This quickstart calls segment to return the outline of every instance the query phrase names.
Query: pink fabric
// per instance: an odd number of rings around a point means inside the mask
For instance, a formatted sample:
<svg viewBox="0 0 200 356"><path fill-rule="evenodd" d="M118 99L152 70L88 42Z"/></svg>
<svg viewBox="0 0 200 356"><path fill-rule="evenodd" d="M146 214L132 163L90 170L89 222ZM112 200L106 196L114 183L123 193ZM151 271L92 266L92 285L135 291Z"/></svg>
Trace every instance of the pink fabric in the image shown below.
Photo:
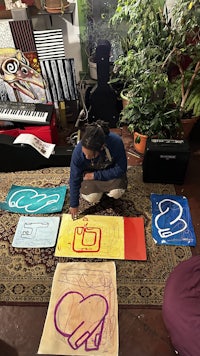
<svg viewBox="0 0 200 356"><path fill-rule="evenodd" d="M200 255L192 257L188 260L180 263L170 275L166 283L164 292L163 309L163 318L167 329L170 335L174 348L178 351L181 356L195 356L200 355Z"/></svg>

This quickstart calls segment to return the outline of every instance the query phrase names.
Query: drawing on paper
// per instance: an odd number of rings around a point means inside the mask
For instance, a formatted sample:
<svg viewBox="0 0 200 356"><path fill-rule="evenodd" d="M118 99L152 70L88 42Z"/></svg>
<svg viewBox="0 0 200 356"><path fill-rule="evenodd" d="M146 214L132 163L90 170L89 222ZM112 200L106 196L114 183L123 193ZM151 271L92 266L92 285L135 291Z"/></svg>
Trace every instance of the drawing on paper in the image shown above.
<svg viewBox="0 0 200 356"><path fill-rule="evenodd" d="M44 188L28 187L12 185L12 186L9 192L5 203L0 203L0 208L4 210L8 210L8 211L26 214L36 214L57 212L61 211L63 206L64 201L67 189L66 185L53 188Z"/></svg>
<svg viewBox="0 0 200 356"><path fill-rule="evenodd" d="M49 226L49 223L41 222L27 222L26 224L25 222L21 233L21 238L33 238L38 234L38 230L45 228L46 230Z"/></svg>
<svg viewBox="0 0 200 356"><path fill-rule="evenodd" d="M108 313L108 303L106 299L103 295L97 294L92 294L88 296L84 297L81 293L75 291L71 291L65 294L58 302L55 309L54 314L54 322L56 330L63 336L67 339L68 343L72 349L76 350L84 345L86 351L99 350L103 333L105 320L106 316ZM62 322L62 317L63 313L65 315L65 319ZM69 315L66 315L66 310L67 310ZM76 324L74 324L73 320L76 320Z"/></svg>
<svg viewBox="0 0 200 356"><path fill-rule="evenodd" d="M160 212L155 218L155 225L161 238L167 238L171 236L175 235L185 230L188 226L187 222L183 219L181 218L183 213L183 209L180 203L177 202L171 199L162 199L158 204L158 208ZM175 212L174 213L170 218L169 216L169 225L167 226L163 223L168 219L167 215L170 214L170 210Z"/></svg>
<svg viewBox="0 0 200 356"><path fill-rule="evenodd" d="M88 215L73 221L70 214L63 214L55 252L55 256L64 257L108 258L138 260L146 260L146 249L144 231L144 222L142 217L132 218L127 218L116 216L108 216Z"/></svg>
<svg viewBox="0 0 200 356"><path fill-rule="evenodd" d="M72 248L74 252L96 252L100 251L101 240L102 234L102 229L97 227L89 227L88 224L88 218L84 218L83 221L86 223L82 226L79 226L75 227L74 232L73 240L72 244Z"/></svg>
<svg viewBox="0 0 200 356"><path fill-rule="evenodd" d="M59 227L60 219L59 217L37 217L21 216L19 219L13 240L12 246L20 248L32 248L49 247L53 247L55 244L58 232Z"/></svg>
<svg viewBox="0 0 200 356"><path fill-rule="evenodd" d="M154 239L156 243L162 244L181 245L185 245L194 246L196 243L196 238L195 236L191 218L190 211L187 199L185 197L179 196L167 195L151 194L152 208L153 219L152 220L152 234Z"/></svg>
<svg viewBox="0 0 200 356"><path fill-rule="evenodd" d="M58 263L54 276L50 301L46 319L42 335L38 352L40 354L46 353L68 355L95 355L100 356L105 355L114 356L118 356L118 311L116 281L116 272L114 262L93 263L87 263L83 262L77 263Z"/></svg>
<svg viewBox="0 0 200 356"><path fill-rule="evenodd" d="M9 206L14 208L16 207L19 209L24 209L28 213L36 213L45 208L49 205L57 203L59 199L59 195L57 194L51 194L49 195L45 193L43 194L38 194L38 192L33 188L28 188L26 189L20 189L13 193L10 197L8 201ZM28 203L27 201L28 198Z"/></svg>

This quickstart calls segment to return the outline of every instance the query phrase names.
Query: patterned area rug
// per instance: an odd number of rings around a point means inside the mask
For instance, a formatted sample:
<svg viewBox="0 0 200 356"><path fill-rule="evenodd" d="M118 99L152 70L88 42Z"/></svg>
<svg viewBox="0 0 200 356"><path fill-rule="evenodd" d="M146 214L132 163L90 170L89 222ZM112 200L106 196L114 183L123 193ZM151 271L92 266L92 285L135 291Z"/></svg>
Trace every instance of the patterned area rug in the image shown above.
<svg viewBox="0 0 200 356"><path fill-rule="evenodd" d="M147 251L147 261L132 261L116 260L118 295L119 304L147 305L158 306L162 304L164 285L169 274L178 263L191 257L191 252L189 247L177 246L156 246L151 235L151 208L150 193L165 194L175 194L174 185L143 183L142 176L142 168L139 166L129 168L128 175L129 185L126 193L121 200L115 200L107 197L103 198L99 204L91 206L87 203L81 200L81 213L88 214L124 216L143 216L145 221L145 231ZM11 245L19 218L19 214L11 213L1 210L0 227L0 303L4 304L15 303L48 303L50 297L52 280L57 262L77 261L77 259L59 258L54 258L54 248L28 249L13 248ZM43 187L52 187L65 184L68 185L69 175L69 168L47 168L40 170L27 172L5 173L0 173L0 202L5 201L8 192L12 184L21 185ZM63 209L63 213L67 213L69 206L69 193L67 193ZM83 262L87 259L81 259ZM94 260L101 262L101 260Z"/></svg>

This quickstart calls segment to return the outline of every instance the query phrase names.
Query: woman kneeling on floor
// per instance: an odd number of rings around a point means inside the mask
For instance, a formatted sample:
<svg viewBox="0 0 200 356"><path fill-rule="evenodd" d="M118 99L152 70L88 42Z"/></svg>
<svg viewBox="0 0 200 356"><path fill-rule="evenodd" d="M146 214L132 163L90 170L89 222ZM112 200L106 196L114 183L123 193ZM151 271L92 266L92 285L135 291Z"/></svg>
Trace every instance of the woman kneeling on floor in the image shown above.
<svg viewBox="0 0 200 356"><path fill-rule="evenodd" d="M80 192L82 197L90 203L98 203L105 192L110 197L117 199L121 197L127 188L127 178L126 174L127 170L127 159L124 145L120 136L110 131L107 123L97 120L97 121L86 126L86 128L82 138L75 148L72 155L70 169L70 208L69 210L74 220L78 217L79 205Z"/></svg>

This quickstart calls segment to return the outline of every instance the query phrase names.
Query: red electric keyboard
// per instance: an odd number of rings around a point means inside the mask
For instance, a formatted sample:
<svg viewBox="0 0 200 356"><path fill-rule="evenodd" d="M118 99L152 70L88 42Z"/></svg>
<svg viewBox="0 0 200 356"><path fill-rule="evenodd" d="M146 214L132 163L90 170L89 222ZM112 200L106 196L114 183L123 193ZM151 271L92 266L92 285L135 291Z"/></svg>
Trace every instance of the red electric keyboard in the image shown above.
<svg viewBox="0 0 200 356"><path fill-rule="evenodd" d="M50 143L58 144L58 136L56 124L56 116L53 104L29 103L11 102L7 102L0 102L0 122L3 122L2 128L0 124L0 134L4 134L9 135L15 137L22 133L30 133L34 135L44 141ZM6 123L9 125L6 128Z"/></svg>

